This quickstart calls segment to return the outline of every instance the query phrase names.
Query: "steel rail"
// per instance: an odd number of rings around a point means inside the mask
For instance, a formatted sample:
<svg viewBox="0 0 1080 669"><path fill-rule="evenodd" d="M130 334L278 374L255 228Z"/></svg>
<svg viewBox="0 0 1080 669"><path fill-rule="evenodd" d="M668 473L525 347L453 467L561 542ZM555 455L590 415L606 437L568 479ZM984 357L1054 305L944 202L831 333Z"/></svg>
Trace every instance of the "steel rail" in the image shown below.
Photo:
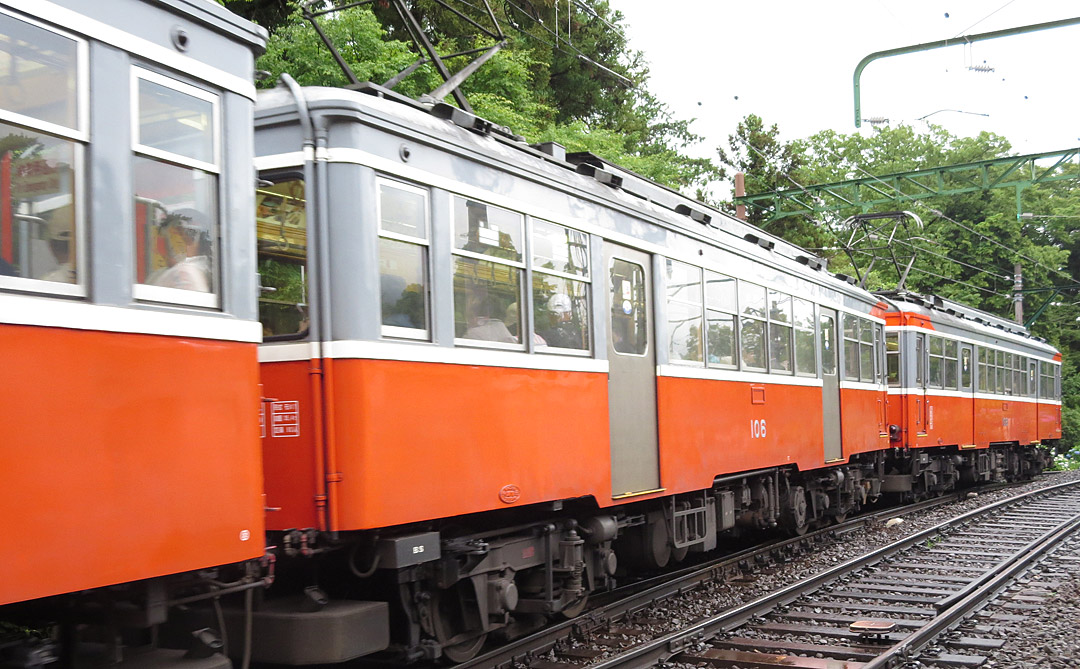
<svg viewBox="0 0 1080 669"><path fill-rule="evenodd" d="M701 643L717 634L731 631L776 608L793 602L802 596L846 574L877 563L889 556L918 544L939 534L944 530L965 525L977 518L1026 499L1036 499L1063 490L1080 486L1080 481L1073 481L1016 495L966 513L861 556L748 603L699 622L683 630L665 635L605 661L590 665L590 669L623 669L627 667L650 667L669 660L687 648Z"/></svg>
<svg viewBox="0 0 1080 669"><path fill-rule="evenodd" d="M497 669L509 667L527 657L545 653L576 630L587 629L632 613L658 600L698 587L703 583L715 580L746 562L756 562L760 556L788 552L804 544L818 541L831 535L847 534L881 519L906 515L957 501L966 491L921 501L899 508L895 507L861 514L845 522L764 546L756 546L700 564L644 580L595 597L602 602L609 598L619 599L590 610L576 618L555 624L482 654L464 663L456 665L455 669Z"/></svg>
<svg viewBox="0 0 1080 669"><path fill-rule="evenodd" d="M887 669L905 661L959 623L1025 572L1060 543L1075 534L1080 527L1080 514L1076 514L1053 530L1027 545L995 569L981 577L955 595L944 600L936 606L944 612L930 620L927 624L897 643L876 659L865 664L863 669Z"/></svg>

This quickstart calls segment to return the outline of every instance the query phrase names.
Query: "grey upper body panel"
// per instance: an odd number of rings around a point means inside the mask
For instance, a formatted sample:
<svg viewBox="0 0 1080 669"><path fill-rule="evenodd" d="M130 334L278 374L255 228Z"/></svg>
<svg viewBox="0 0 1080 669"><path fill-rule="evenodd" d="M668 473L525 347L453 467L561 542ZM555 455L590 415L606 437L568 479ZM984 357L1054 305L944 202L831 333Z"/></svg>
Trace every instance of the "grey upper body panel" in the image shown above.
<svg viewBox="0 0 1080 669"><path fill-rule="evenodd" d="M302 91L317 133L324 137L320 150L352 149L369 156L380 173L395 174L395 167L432 177L428 185L460 186L482 191L519 203L518 211L582 229L612 240L703 266L710 269L866 314L879 300L871 294L822 270L812 270L796 258L812 258L811 254L781 241L771 251L741 236L751 229L764 239L769 236L750 225L638 177L630 186L635 192L613 188L574 171L574 165L547 156L525 144L467 130L420 109L391 100L344 89L308 87ZM299 152L304 140L295 99L284 87L259 92L256 108L256 156L274 156ZM668 207L685 203L710 213L713 225L702 225ZM408 148L408 160L402 158L402 147Z"/></svg>

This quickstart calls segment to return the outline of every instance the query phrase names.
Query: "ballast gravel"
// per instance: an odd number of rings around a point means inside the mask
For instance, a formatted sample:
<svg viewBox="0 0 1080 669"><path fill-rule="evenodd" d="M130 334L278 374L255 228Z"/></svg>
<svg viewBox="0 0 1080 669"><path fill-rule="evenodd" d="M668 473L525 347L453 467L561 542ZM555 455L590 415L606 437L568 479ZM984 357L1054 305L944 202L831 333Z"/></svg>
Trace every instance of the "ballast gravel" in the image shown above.
<svg viewBox="0 0 1080 669"><path fill-rule="evenodd" d="M846 533L834 543L791 558L787 562L756 569L750 577L732 582L712 583L687 593L655 603L617 624L640 630L640 634L594 634L573 644L576 648L592 648L604 651L592 661L599 662L646 639L659 637L807 578L871 551L978 508L1032 490L1080 479L1080 471L1045 474L1027 484L1006 489L971 493L965 499L901 518L901 522L877 522ZM1046 606L1019 623L1005 631L1011 640L1002 649L988 654L989 660L984 666L996 669L1015 668L1080 668L1080 575L1074 575L1060 584ZM668 669L686 669L697 665L669 664ZM744 628L737 631L740 636L752 636L752 631ZM1075 562L1074 570L1080 573L1080 562ZM930 663L911 666L932 667Z"/></svg>

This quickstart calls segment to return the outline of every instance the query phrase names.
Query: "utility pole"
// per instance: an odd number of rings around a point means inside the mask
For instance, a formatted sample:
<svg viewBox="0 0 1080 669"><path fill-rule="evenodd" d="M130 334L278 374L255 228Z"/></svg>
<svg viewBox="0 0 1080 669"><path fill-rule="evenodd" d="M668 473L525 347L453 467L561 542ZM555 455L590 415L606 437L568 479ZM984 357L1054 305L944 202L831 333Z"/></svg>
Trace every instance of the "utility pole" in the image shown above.
<svg viewBox="0 0 1080 669"><path fill-rule="evenodd" d="M1023 313L1023 296L1022 265L1018 262L1014 264L1014 294L1013 298L1014 306L1014 319L1017 323L1024 324Z"/></svg>
<svg viewBox="0 0 1080 669"><path fill-rule="evenodd" d="M735 196L738 198L745 196L745 178L744 173L739 172L735 174L734 181ZM747 218L746 205L741 203L736 205L736 217L746 222Z"/></svg>

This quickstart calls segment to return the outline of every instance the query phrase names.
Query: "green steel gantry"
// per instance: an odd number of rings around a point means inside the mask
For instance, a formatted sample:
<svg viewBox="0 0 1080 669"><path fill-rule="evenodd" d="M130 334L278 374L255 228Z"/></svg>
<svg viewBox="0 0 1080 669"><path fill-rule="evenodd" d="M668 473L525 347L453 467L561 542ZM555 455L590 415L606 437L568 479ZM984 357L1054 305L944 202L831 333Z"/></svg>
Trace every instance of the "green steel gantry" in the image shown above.
<svg viewBox="0 0 1080 669"><path fill-rule="evenodd" d="M767 212L769 220L804 214L812 215L856 209L865 214L880 205L897 205L933 197L953 195L1006 187L1015 188L1018 219L1023 211L1021 197L1024 189L1038 184L1070 179L1080 179L1080 148L1010 157L863 178L736 197L733 202Z"/></svg>

